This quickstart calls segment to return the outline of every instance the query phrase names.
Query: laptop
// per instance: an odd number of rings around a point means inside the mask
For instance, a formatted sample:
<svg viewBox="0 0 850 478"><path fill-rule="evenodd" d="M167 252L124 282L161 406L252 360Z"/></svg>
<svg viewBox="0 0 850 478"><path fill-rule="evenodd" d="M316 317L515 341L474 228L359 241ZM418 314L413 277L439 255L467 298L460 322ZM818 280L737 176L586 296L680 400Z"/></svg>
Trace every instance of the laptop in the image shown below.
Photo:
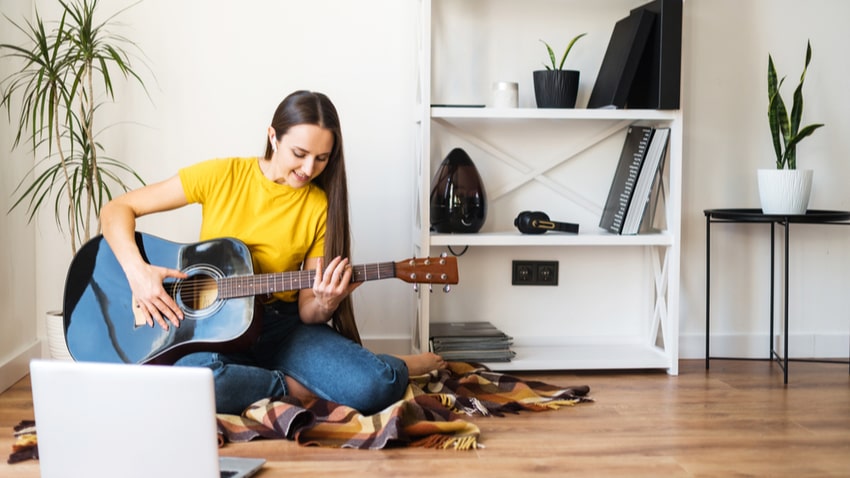
<svg viewBox="0 0 850 478"><path fill-rule="evenodd" d="M41 474L42 478L93 477L231 477L248 477L256 473L264 463L264 459L228 457L219 457L212 371L204 368L63 361L35 359L30 364L31 378Z"/></svg>

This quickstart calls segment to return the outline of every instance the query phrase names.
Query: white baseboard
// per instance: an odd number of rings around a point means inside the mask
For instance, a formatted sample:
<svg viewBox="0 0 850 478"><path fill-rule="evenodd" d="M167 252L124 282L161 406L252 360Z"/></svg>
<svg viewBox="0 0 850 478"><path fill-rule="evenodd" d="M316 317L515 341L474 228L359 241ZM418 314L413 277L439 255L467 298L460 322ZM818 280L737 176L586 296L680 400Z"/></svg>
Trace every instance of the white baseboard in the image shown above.
<svg viewBox="0 0 850 478"><path fill-rule="evenodd" d="M362 337L363 345L368 349L374 353L401 355L411 354L411 337Z"/></svg>
<svg viewBox="0 0 850 478"><path fill-rule="evenodd" d="M850 355L850 334L792 334L789 338L790 358L801 358L847 359ZM765 358L768 354L768 334L755 335L743 334L719 334L711 336L711 356L721 356L755 358ZM0 366L0 392L5 391L28 373L30 360L43 356L45 344L40 340L11 355ZM402 355L411 353L411 341L409 337L363 337L364 345L375 353L382 353ZM680 359L705 359L705 334L680 335L679 344ZM775 337L775 343L781 348L781 338Z"/></svg>
<svg viewBox="0 0 850 478"><path fill-rule="evenodd" d="M850 334L789 334L789 358L803 358L846 359L850 358ZM770 341L769 334L712 334L710 340L711 355L718 357L768 358ZM705 358L705 334L700 334L680 335L679 344L680 358L684 359ZM776 349L782 354L782 338L776 335L774 342Z"/></svg>
<svg viewBox="0 0 850 478"><path fill-rule="evenodd" d="M42 357L43 351L43 345L41 339L10 355L0 366L0 394L9 388L29 373L29 363L32 359Z"/></svg>
<svg viewBox="0 0 850 478"><path fill-rule="evenodd" d="M790 358L800 358L848 359L850 355L850 334L792 334L789 338ZM712 334L710 347L713 356L722 356L752 358L767 358L769 351L768 334ZM375 353L406 354L411 353L410 337L363 337L364 345ZM700 334L680 335L679 344L680 359L705 359L705 334ZM777 336L773 341L781 353L781 338Z"/></svg>

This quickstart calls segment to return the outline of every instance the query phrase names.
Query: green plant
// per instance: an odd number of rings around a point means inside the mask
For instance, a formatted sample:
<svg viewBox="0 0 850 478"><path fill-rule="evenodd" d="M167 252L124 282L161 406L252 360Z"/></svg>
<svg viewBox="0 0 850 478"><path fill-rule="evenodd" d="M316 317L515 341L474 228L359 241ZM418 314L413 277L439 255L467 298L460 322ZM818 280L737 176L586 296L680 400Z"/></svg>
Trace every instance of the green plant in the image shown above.
<svg viewBox="0 0 850 478"><path fill-rule="evenodd" d="M551 64L551 66L544 63L545 68L548 70L563 70L563 66L568 55L575 43L581 38L587 34L583 33L578 35L571 40L566 48L562 57L561 58L560 63L556 63L556 58L553 50L549 44L543 40L540 40L546 47Z"/></svg>
<svg viewBox="0 0 850 478"><path fill-rule="evenodd" d="M784 102L779 91L786 77L778 81L773 58L769 54L768 71L768 117L771 135L776 156L776 169L796 169L796 147L799 142L810 135L825 124L812 124L801 128L800 124L803 111L803 97L802 90L808 66L811 60L812 52L811 45L808 41L804 67L798 84L794 92L791 112L789 116Z"/></svg>
<svg viewBox="0 0 850 478"><path fill-rule="evenodd" d="M125 163L102 154L104 147L97 141L96 114L109 100L115 101L113 74L116 69L125 78L136 82L144 88L144 82L131 65L125 46L138 48L132 41L108 31L116 17L128 7L109 17L103 23L94 23L98 0L58 0L62 7L60 20L49 28L38 12L34 12L34 20L20 25L4 15L7 21L25 35L26 39L22 45L1 44L2 58L20 62L19 71L3 78L0 106L5 107L10 120L16 104L17 130L13 147L20 147L22 138L28 138L34 156L43 155L14 191L15 199L10 211L26 204L29 222L53 196L53 212L59 231L67 223L72 252L76 253L78 240L81 244L100 232L99 209L113 196L111 188L118 187L123 191L131 189L122 177L129 176L144 184L140 176Z"/></svg>

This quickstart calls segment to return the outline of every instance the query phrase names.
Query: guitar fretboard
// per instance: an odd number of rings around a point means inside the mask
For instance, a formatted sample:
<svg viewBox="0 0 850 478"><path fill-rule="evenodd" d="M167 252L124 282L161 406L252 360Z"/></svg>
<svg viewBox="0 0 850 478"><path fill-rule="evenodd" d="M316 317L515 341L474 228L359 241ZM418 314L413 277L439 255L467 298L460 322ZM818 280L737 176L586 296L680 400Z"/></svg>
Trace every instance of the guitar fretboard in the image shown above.
<svg viewBox="0 0 850 478"><path fill-rule="evenodd" d="M227 299L267 294L308 288L312 287L316 274L315 270L304 270L300 271L239 276L231 276L217 279L218 291L218 298ZM377 263L353 266L352 282L359 282L395 278L396 274L394 262Z"/></svg>

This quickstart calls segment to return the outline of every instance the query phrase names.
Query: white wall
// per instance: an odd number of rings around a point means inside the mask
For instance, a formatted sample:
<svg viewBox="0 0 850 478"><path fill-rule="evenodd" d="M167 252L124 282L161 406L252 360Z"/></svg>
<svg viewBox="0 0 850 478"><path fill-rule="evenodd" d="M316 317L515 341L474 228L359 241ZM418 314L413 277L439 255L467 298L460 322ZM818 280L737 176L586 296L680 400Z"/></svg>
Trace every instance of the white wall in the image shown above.
<svg viewBox="0 0 850 478"><path fill-rule="evenodd" d="M827 125L798 146L798 167L816 170L810 208L850 210L850 136L850 118L846 113L850 100L846 79L850 69L846 46L850 41L845 19L850 18L850 3L839 0L796 1L790 0L687 0L685 25L687 32L684 45L685 101L685 143L681 325L683 354L692 355L703 350L705 302L705 220L702 209L728 207L758 207L756 169L772 167L773 155L766 118L766 76L768 52L772 54L780 75L788 75L783 95L788 103L803 67L806 39L811 39L814 53L804 88L805 99L804 124L821 122ZM848 356L850 313L845 301L850 284L850 227L796 226L791 228L790 334L792 355ZM769 232L765 227L719 225L712 228L712 353L764 354L768 343L768 320Z"/></svg>
<svg viewBox="0 0 850 478"><path fill-rule="evenodd" d="M414 3L382 0L365 3L340 0L321 2L272 1L229 2L145 0L121 17L128 26L126 34L142 46L155 79L147 81L151 101L137 88L130 90L132 96L122 101L117 118L136 123L123 125L107 148L136 168L149 183L175 174L178 168L212 157L263 154L267 127L278 103L293 90L308 89L324 92L335 102L341 117L350 185L355 263L396 260L412 255L409 220L413 200L407 192L411 179L412 126L415 70L415 30L417 10ZM387 337L407 338L411 324L404 311L412 307L413 295L398 281L384 281L359 288L355 293L362 331ZM200 211L191 208L142 220L139 229L179 241L196 241ZM40 288L39 307L54 307L62 284L61 278L50 288ZM53 258L40 262L39 272L52 267ZM118 2L109 2L103 8L117 8Z"/></svg>
<svg viewBox="0 0 850 478"><path fill-rule="evenodd" d="M398 260L411 256L412 170L416 31L417 3L388 0L353 2L342 0L315 2L273 1L228 2L145 0L119 17L127 28L121 32L141 45L155 80L145 75L151 99L138 89L118 93L121 103L107 113L118 123L105 139L108 151L135 167L149 183L175 174L178 168L214 156L262 154L268 125L278 102L295 89L312 89L329 94L340 112L344 134L352 205L354 262ZM0 367L11 360L21 364L20 350L36 339L35 325L48 310L61 308L65 270L71 257L67 243L55 230L51 213L43 215L35 227L26 227L24 216L18 211L3 217L2 237L7 246L0 257L2 304L8 312L0 315ZM414 297L410 286L400 281L377 281L361 287L354 293L362 334L389 340L388 348L409 342ZM189 241L197 239L198 210L189 209L142 220L139 228L174 240ZM2 161L2 209L7 211L12 188L31 165L25 154L17 151L15 161ZM2 0L2 12L16 18L31 10L29 0ZM10 151L11 126L3 119L0 124L3 151ZM133 2L101 2L102 13L112 13ZM43 16L53 18L54 2L37 1ZM17 366L0 385L0 390L22 375ZM4 42L9 29L2 27Z"/></svg>
<svg viewBox="0 0 850 478"><path fill-rule="evenodd" d="M8 126L4 113L0 123L0 245L0 309L0 390L4 390L27 372L29 359L41 353L36 331L36 276L34 268L35 249L33 228L26 225L26 215L22 213L5 214L13 204L12 194L19 182L32 166L31 157L25 149L11 152L14 139L12 128ZM14 18L24 18L30 14L29 1L2 1L2 13ZM4 25L0 30L0 43L18 42L20 38L16 31ZM16 71L7 61L0 61L0 77L4 78Z"/></svg>
<svg viewBox="0 0 850 478"><path fill-rule="evenodd" d="M245 2L145 0L122 15L129 36L143 48L156 81L147 77L151 100L135 90L123 95L120 105L109 114L132 123L113 128L106 147L133 166L149 181L164 179L181 167L212 156L261 154L265 128L278 101L293 89L306 88L327 92L339 107L343 123L351 192L355 262L401 259L412 254L411 235L416 56L418 2L393 0L303 2L263 0ZM850 101L845 83L850 67L845 50L850 36L844 27L850 4L841 0L686 0L683 57L685 141L681 323L683 357L702 355L705 281L704 208L757 206L755 169L772 165L765 113L764 87L767 52L773 53L779 69L794 83L802 66L806 38L811 38L815 53L807 81L805 121L828 124L799 148L800 165L816 169L812 208L850 209L850 143L846 108ZM5 251L0 254L0 291L5 312L0 318L0 367L19 358L35 337L34 323L61 302L68 248L46 214L35 227L27 227L20 211L0 218ZM803 227L794 230L792 296L792 347L804 355L847 353L849 313L841 298L850 285L850 229ZM729 227L713 236L714 275L712 286L716 344L744 354L766 341L766 236L755 226ZM404 338L409 335L413 297L408 286L398 281L382 281L359 288L356 297L362 333L370 338ZM197 237L197 211L190 209L143 220L140 228L175 240L190 241ZM2 207L7 211L10 191L28 167L25 153L8 154L12 128L0 120L2 163ZM2 0L2 13L15 17L29 11L29 0ZM103 2L104 13L110 10L131 2ZM47 16L53 2L37 1ZM585 84L579 98L586 98L592 85ZM5 42L10 30L3 26L0 36ZM611 4L638 5L638 1Z"/></svg>

